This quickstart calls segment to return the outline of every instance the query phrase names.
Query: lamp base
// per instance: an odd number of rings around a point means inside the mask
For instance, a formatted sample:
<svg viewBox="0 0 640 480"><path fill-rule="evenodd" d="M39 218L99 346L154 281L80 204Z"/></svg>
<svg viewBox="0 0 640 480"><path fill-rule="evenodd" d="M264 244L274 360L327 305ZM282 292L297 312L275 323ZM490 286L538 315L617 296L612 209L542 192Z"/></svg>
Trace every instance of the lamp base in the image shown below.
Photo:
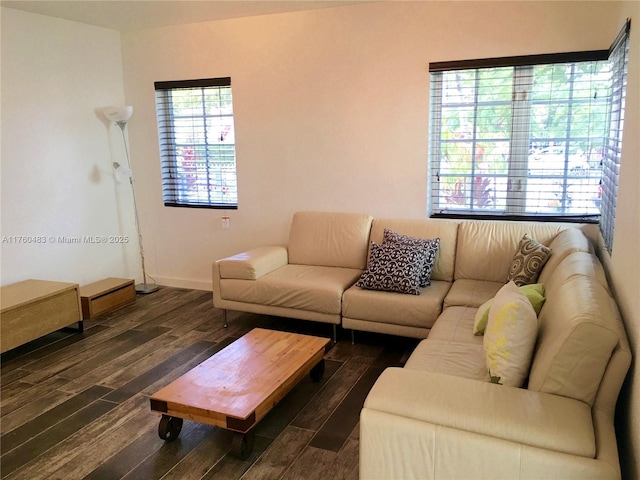
<svg viewBox="0 0 640 480"><path fill-rule="evenodd" d="M136 293L143 294L147 294L155 292L159 289L158 285L154 284L144 283L140 283L142 284L137 284L135 287Z"/></svg>

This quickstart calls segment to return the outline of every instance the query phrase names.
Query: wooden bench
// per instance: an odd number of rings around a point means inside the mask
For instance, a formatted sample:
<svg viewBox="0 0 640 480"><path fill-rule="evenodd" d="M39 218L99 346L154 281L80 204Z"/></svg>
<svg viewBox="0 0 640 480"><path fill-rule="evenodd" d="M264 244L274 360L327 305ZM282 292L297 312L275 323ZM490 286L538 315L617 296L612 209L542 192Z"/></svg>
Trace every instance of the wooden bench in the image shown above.
<svg viewBox="0 0 640 480"><path fill-rule="evenodd" d="M77 322L79 331L83 332L83 325L78 284L31 279L1 287L0 292L0 353L2 353Z"/></svg>

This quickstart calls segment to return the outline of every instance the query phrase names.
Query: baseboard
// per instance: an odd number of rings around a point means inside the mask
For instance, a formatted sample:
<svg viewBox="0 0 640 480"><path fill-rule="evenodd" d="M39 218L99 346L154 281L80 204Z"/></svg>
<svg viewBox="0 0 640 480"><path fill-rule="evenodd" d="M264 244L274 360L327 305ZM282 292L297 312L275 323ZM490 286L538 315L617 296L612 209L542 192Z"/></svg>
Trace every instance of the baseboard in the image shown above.
<svg viewBox="0 0 640 480"><path fill-rule="evenodd" d="M212 285L211 281L208 282L174 278L166 277L154 277L158 285L179 288L193 289L196 290L212 291Z"/></svg>

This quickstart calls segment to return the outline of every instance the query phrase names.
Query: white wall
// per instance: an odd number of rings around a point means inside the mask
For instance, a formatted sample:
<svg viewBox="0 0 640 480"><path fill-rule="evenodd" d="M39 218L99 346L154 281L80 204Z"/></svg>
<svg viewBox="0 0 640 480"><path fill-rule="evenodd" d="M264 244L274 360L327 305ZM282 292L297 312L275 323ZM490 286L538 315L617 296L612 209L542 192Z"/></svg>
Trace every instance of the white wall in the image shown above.
<svg viewBox="0 0 640 480"><path fill-rule="evenodd" d="M638 229L639 139L638 97L640 85L638 31L640 19L637 2L390 2L137 31L122 36L126 98L136 106L139 121L131 130L133 153L145 175L140 183L143 228L147 233L148 268L165 284L210 289L210 261L261 244L286 242L292 212L303 209L367 212L377 216L425 218L429 94L428 62L608 48L628 16L634 17L631 49L625 143L613 257L604 254L636 354L639 350L640 310L636 297L640 290ZM231 76L235 110L239 188L239 210L227 212L163 207L153 93L153 81ZM621 442L627 478L637 478L640 429L640 382L629 383L621 400ZM231 216L231 230L222 231L219 218L225 213Z"/></svg>
<svg viewBox="0 0 640 480"><path fill-rule="evenodd" d="M2 8L1 29L2 53L1 118L2 123L1 174L1 281L3 285L30 278L46 279L84 284L109 276L134 276L138 274L136 240L131 203L131 190L127 183L115 181L111 165L113 160L124 163L124 149L119 127L109 127L97 109L111 104L122 105L124 100L120 35L114 31L6 8ZM130 236L129 244L106 244L84 243L84 236L123 236ZM59 237L79 239L80 243L63 243Z"/></svg>

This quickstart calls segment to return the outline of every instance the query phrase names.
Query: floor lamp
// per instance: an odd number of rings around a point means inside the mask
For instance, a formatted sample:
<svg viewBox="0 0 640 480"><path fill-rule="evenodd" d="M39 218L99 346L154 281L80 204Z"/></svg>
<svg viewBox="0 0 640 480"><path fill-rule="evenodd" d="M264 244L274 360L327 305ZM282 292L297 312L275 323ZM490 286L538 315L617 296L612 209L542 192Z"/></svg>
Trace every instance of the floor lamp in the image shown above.
<svg viewBox="0 0 640 480"><path fill-rule="evenodd" d="M124 132L127 122L131 116L133 111L133 106L127 106L123 107L108 107L103 109L103 113L106 118L117 125L121 130L127 161L127 167L123 167L117 162L113 162L113 166L119 176L128 178L132 190L135 221L138 236L139 250L142 268L143 278L143 283L136 285L135 289L137 293L146 294L154 292L158 290L158 285L154 282L147 282L147 276L145 268L145 264L141 230L139 223L135 189L130 160L126 139Z"/></svg>

